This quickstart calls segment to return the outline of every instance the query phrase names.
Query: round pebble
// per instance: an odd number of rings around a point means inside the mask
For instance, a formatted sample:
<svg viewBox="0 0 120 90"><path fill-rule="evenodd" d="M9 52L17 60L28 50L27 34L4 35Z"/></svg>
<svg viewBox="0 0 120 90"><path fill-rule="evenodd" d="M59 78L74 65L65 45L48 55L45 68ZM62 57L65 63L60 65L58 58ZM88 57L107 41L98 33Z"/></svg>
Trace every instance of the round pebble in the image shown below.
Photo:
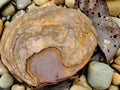
<svg viewBox="0 0 120 90"><path fill-rule="evenodd" d="M8 71L2 63L0 59L0 75L2 75L6 73L8 73Z"/></svg>
<svg viewBox="0 0 120 90"><path fill-rule="evenodd" d="M17 8L19 9L23 9L27 7L31 2L31 0L17 0L16 5L17 3Z"/></svg>
<svg viewBox="0 0 120 90"><path fill-rule="evenodd" d="M38 8L40 8L34 4L36 3L32 3L32 4L28 6L26 11L29 12L34 10Z"/></svg>
<svg viewBox="0 0 120 90"><path fill-rule="evenodd" d="M114 72L113 75L112 79L112 83L115 85L120 85L120 74L116 72Z"/></svg>
<svg viewBox="0 0 120 90"><path fill-rule="evenodd" d="M3 28L3 22L0 18L0 36L1 36Z"/></svg>
<svg viewBox="0 0 120 90"><path fill-rule="evenodd" d="M50 0L34 0L35 3L40 6L41 5L42 5Z"/></svg>
<svg viewBox="0 0 120 90"><path fill-rule="evenodd" d="M86 87L84 87L80 85L74 85L69 89L72 90L92 90Z"/></svg>
<svg viewBox="0 0 120 90"><path fill-rule="evenodd" d="M12 0L0 0L0 9L6 4Z"/></svg>
<svg viewBox="0 0 120 90"><path fill-rule="evenodd" d="M106 89L110 86L112 79L113 70L109 65L95 61L93 61L89 64L88 69L88 74L87 79L88 77L88 82L93 88L100 89Z"/></svg>
<svg viewBox="0 0 120 90"><path fill-rule="evenodd" d="M14 16L13 16L11 20L14 20L20 17L24 14L25 14L25 11L23 10L18 11Z"/></svg>
<svg viewBox="0 0 120 90"><path fill-rule="evenodd" d="M119 87L115 85L111 85L108 90L119 90Z"/></svg>
<svg viewBox="0 0 120 90"><path fill-rule="evenodd" d="M25 86L16 84L14 84L11 89L12 90L25 90Z"/></svg>
<svg viewBox="0 0 120 90"><path fill-rule="evenodd" d="M0 87L3 88L7 88L11 86L12 84L13 86L14 81L13 77L9 74L5 73L7 74L3 74L0 79Z"/></svg>
<svg viewBox="0 0 120 90"><path fill-rule="evenodd" d="M13 15L15 12L15 7L11 4L8 5L3 9L1 14L3 15L1 16L5 16L5 17Z"/></svg>
<svg viewBox="0 0 120 90"><path fill-rule="evenodd" d="M65 5L70 8L74 8L75 6L75 0L65 0Z"/></svg>

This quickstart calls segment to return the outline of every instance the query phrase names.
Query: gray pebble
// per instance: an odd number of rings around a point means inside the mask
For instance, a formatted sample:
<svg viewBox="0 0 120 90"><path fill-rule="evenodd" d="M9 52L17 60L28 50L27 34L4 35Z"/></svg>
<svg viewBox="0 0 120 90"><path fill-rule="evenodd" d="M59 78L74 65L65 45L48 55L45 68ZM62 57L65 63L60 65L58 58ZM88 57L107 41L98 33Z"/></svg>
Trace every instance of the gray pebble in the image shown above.
<svg viewBox="0 0 120 90"><path fill-rule="evenodd" d="M11 20L14 20L22 16L25 12L24 10L21 10L19 11L13 16Z"/></svg>
<svg viewBox="0 0 120 90"><path fill-rule="evenodd" d="M0 9L6 4L11 0L0 0Z"/></svg>
<svg viewBox="0 0 120 90"><path fill-rule="evenodd" d="M17 0L16 4L17 2L17 8L20 9L25 9L31 2L31 0Z"/></svg>
<svg viewBox="0 0 120 90"><path fill-rule="evenodd" d="M107 89L110 85L112 80L113 70L109 65L95 61L94 61L90 63L88 67L88 75L87 79L88 77L88 82L93 88L100 89Z"/></svg>
<svg viewBox="0 0 120 90"><path fill-rule="evenodd" d="M11 4L8 5L3 9L1 14L3 15L1 16L5 16L5 17L13 15L15 12L15 7Z"/></svg>

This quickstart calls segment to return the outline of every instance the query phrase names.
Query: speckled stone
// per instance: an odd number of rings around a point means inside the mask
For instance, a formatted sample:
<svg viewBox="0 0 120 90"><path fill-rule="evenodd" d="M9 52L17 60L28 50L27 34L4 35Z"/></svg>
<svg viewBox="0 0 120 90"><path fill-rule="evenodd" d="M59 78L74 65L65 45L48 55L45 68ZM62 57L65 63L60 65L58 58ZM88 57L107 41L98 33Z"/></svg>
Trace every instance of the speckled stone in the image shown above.
<svg viewBox="0 0 120 90"><path fill-rule="evenodd" d="M6 4L12 0L0 0L0 9Z"/></svg>
<svg viewBox="0 0 120 90"><path fill-rule="evenodd" d="M1 14L3 15L1 16L5 16L5 17L13 15L15 12L16 11L14 6L11 4L8 5L3 9Z"/></svg>
<svg viewBox="0 0 120 90"><path fill-rule="evenodd" d="M40 6L41 5L42 5L50 0L34 0L35 3Z"/></svg>
<svg viewBox="0 0 120 90"><path fill-rule="evenodd" d="M14 16L13 16L11 20L14 20L20 17L24 14L25 14L25 11L23 10L18 11Z"/></svg>
<svg viewBox="0 0 120 90"><path fill-rule="evenodd" d="M95 61L93 61L89 64L88 69L88 75L87 80L88 78L88 82L93 88L100 89L107 89L110 85L112 80L113 70L109 65L99 62Z"/></svg>
<svg viewBox="0 0 120 90"><path fill-rule="evenodd" d="M17 0L16 4L17 2L17 8L19 9L23 9L27 7L31 2L31 0Z"/></svg>
<svg viewBox="0 0 120 90"><path fill-rule="evenodd" d="M0 18L0 36L1 36L3 28L3 22Z"/></svg>

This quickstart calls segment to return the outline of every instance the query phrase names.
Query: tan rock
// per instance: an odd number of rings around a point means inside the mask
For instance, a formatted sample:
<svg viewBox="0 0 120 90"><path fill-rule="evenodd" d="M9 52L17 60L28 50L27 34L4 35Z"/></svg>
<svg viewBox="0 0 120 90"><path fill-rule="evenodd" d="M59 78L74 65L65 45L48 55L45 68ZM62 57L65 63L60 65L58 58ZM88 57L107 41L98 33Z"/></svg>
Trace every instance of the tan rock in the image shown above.
<svg viewBox="0 0 120 90"><path fill-rule="evenodd" d="M3 28L3 23L1 19L0 20L0 36L1 36Z"/></svg>
<svg viewBox="0 0 120 90"><path fill-rule="evenodd" d="M41 8L49 6L55 6L55 3L52 1L48 1L50 2L47 2L44 4L39 7Z"/></svg>
<svg viewBox="0 0 120 90"><path fill-rule="evenodd" d="M65 0L53 0L55 4L60 5L60 4L64 4L65 2Z"/></svg>
<svg viewBox="0 0 120 90"><path fill-rule="evenodd" d="M120 85L120 74L116 72L114 72L113 75L112 80L112 84L115 85Z"/></svg>
<svg viewBox="0 0 120 90"><path fill-rule="evenodd" d="M116 85L111 85L108 90L119 90L119 87Z"/></svg>
<svg viewBox="0 0 120 90"><path fill-rule="evenodd" d="M120 65L120 54L114 61L117 65Z"/></svg>
<svg viewBox="0 0 120 90"><path fill-rule="evenodd" d="M120 55L120 48L119 48L116 53L115 55L116 57Z"/></svg>
<svg viewBox="0 0 120 90"><path fill-rule="evenodd" d="M74 8L75 6L75 0L65 0L65 5L70 8Z"/></svg>
<svg viewBox="0 0 120 90"><path fill-rule="evenodd" d="M114 64L112 64L112 67L120 73L120 65Z"/></svg>
<svg viewBox="0 0 120 90"><path fill-rule="evenodd" d="M74 85L69 89L72 90L92 90L90 88L84 87L80 85Z"/></svg>

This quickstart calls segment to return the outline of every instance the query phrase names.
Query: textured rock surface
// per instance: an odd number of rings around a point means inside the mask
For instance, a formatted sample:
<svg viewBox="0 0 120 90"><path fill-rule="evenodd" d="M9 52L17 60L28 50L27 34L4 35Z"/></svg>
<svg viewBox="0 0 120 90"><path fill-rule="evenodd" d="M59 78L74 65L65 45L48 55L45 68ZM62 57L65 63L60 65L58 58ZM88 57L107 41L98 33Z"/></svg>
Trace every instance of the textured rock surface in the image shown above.
<svg viewBox="0 0 120 90"><path fill-rule="evenodd" d="M18 81L23 82L23 81L33 86L37 86L41 84L42 83L55 83L71 76L86 65L93 53L95 48L97 45L97 37L95 29L92 24L91 20L82 13L79 11L72 9L68 9L60 7L50 6L52 7L41 8L43 9L38 9L26 14L10 23L5 29L0 45L0 50L2 61L4 64Z"/></svg>

